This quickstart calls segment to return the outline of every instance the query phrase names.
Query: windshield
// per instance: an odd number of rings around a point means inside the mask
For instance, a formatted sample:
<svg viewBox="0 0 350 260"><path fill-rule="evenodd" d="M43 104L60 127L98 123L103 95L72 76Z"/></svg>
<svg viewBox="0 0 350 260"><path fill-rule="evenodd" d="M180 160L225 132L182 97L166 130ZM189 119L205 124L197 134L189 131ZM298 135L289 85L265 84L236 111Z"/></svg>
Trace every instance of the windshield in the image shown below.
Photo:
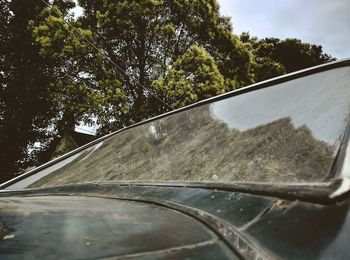
<svg viewBox="0 0 350 260"><path fill-rule="evenodd" d="M88 148L58 164L52 166L37 174L37 180L29 187L40 187L82 183L118 181L215 181L222 182L232 181L255 182L319 182L328 178L348 122L350 107L350 69L345 67L314 74L269 87L256 90L192 108L124 130L97 144Z"/></svg>

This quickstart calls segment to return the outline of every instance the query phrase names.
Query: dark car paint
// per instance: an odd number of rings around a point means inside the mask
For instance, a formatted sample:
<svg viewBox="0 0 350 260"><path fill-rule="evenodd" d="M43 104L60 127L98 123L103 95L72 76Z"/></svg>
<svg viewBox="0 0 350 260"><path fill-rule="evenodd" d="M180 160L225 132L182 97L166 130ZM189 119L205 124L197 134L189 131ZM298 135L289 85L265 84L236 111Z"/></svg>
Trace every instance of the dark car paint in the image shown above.
<svg viewBox="0 0 350 260"><path fill-rule="evenodd" d="M235 256L229 253L228 247L240 257L250 259L275 259L279 258L298 259L327 259L331 258L350 259L350 249L347 245L350 235L346 230L350 229L349 199L325 204L294 200L284 200L272 197L200 188L132 185L92 184L94 185L83 185L0 193L0 205L15 205L20 201L28 203L34 198L42 203L42 209L49 208L48 204L56 202L53 197L66 198L65 213L68 217L75 215L77 209L68 206L70 202L80 197L85 201L91 200L91 206L96 198L115 199L116 208L122 199L132 206L136 203L144 203L144 209L137 212L139 221L130 220L127 224L142 229L140 225L141 220L156 221L161 220L151 233L147 233L150 237L154 235L156 239L145 237L134 240L127 227L121 234L115 234L116 241L121 235L125 240L134 242L129 244L114 244L115 255L127 255L139 258L180 258L189 257L199 259L212 259L213 255L220 259L229 259ZM38 254L54 242L63 238L54 233L46 234L42 227L52 225L52 230L61 230L64 226L60 210L44 223L37 220L45 220L50 211L46 210L37 215L26 215L14 210L0 210L5 228L15 237L0 242L0 250L6 256L15 256L19 258ZM203 224L201 228L199 224L191 225L190 231L183 223L179 214L172 213L167 222L162 215L156 214L149 219L153 209L161 207L190 216ZM164 221L169 224L176 224L179 228L178 232L185 232L183 239L184 244L193 244L196 246L181 248L182 243L176 245L178 236L174 231L176 227L162 227ZM76 252L73 247L53 251L63 257ZM106 256L103 248L97 248L91 257ZM29 234L35 233L35 239L31 240L23 230L33 226L38 228L33 229L29 228ZM109 217L102 211L102 219L93 219L98 223ZM87 251L79 251L84 258L89 251L86 245ZM94 234L103 241L103 233ZM212 232L213 235L201 238L204 233L208 234ZM159 243L167 244L159 250ZM81 223L85 231L84 216ZM85 211L90 210L87 203ZM202 241L211 241L203 244ZM129 251L124 251L126 246Z"/></svg>
<svg viewBox="0 0 350 260"><path fill-rule="evenodd" d="M12 239L6 239L0 244L1 258L16 258L20 259L27 258L54 258L59 259L72 258L129 257L147 257L155 256L159 257L180 254L190 255L197 250L209 250L219 258L233 258L233 254L217 235L201 223L182 213L159 206L132 201L74 196L48 196L42 197L34 196L25 198L20 197L0 199L1 217L7 231Z"/></svg>

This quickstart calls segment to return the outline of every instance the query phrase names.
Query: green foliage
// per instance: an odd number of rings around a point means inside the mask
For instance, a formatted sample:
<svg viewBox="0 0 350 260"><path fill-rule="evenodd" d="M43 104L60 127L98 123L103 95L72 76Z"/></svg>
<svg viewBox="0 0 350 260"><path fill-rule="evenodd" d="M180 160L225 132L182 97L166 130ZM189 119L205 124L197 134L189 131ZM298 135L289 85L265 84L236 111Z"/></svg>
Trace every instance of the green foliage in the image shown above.
<svg viewBox="0 0 350 260"><path fill-rule="evenodd" d="M54 64L55 69L53 74L52 91L54 94L54 101L59 112L56 125L58 131L62 133L66 131L72 131L78 123L82 121L87 124L92 124L95 117L99 120L107 113L115 110L116 106L123 114L127 109L125 105L119 106L125 101L125 95L121 87L120 81L115 78L111 69L106 68L103 58L97 50L89 44L94 41L91 30L81 28L79 23L66 13L66 21L62 19L63 13L57 5L53 5L52 9L47 7L42 11L40 23L32 23L33 31L33 36L38 44L41 45L40 54Z"/></svg>
<svg viewBox="0 0 350 260"><path fill-rule="evenodd" d="M0 1L1 22L0 33L1 49L0 53L1 57L0 68L1 81L0 96L0 169L0 181L4 181L19 171L33 163L28 156L28 150L30 146L39 141L45 143L49 138L49 134L47 130L53 116L53 105L51 101L51 93L48 87L51 81L50 64L39 55L39 48L32 39L32 33L29 27L29 21L37 18L44 5L42 2L34 0L12 0L12 1Z"/></svg>
<svg viewBox="0 0 350 260"><path fill-rule="evenodd" d="M163 95L166 101L174 108L178 108L225 92L224 79L220 73L214 60L204 48L193 45L170 66L167 69L164 77L162 76L157 80L153 82L153 87L158 90L162 97Z"/></svg>
<svg viewBox="0 0 350 260"><path fill-rule="evenodd" d="M129 112L127 116L122 118L111 115L108 120L101 121L102 128L109 125L112 120L115 128L129 124L163 112L167 109L164 104L152 95L151 85L153 81L165 75L167 68L173 64L191 45L198 45L205 49L214 59L221 74L225 77L226 89L231 90L235 88L252 82L253 77L251 71L251 54L241 42L237 36L233 35L231 25L228 19L219 15L219 7L216 0L147 0L139 1L131 0L113 1L109 0L103 1L80 0L79 3L86 11L84 16L80 18L81 24L92 31L96 42L101 46L108 57L118 65L120 70L108 62L109 66L114 68L115 77L121 81L128 100ZM130 75L128 79L121 70L125 71Z"/></svg>
<svg viewBox="0 0 350 260"><path fill-rule="evenodd" d="M253 55L255 63L254 66L254 72L256 81L259 81L274 77L279 75L314 66L335 60L329 55L323 52L322 46L306 43L304 43L298 39L288 38L284 40L276 38L265 38L260 40L255 37L251 37L248 33L244 33L239 37L251 51Z"/></svg>
<svg viewBox="0 0 350 260"><path fill-rule="evenodd" d="M34 152L29 155L30 148L38 141L44 146L48 145L55 136L74 129L81 122L92 124L96 121L100 127L99 134L104 134L169 110L162 100L174 107L179 107L258 81L296 70L330 61L332 57L324 53L321 46L304 43L296 39L279 40L274 38L258 39L244 33L239 37L233 34L230 19L219 14L219 6L217 0L79 0L79 5L84 8L84 15L77 20L69 13L75 5L73 0L44 1L54 5L50 9L40 0L2 0L0 4L0 145L0 172L4 173L0 180L8 179L12 174L38 162L38 155Z"/></svg>

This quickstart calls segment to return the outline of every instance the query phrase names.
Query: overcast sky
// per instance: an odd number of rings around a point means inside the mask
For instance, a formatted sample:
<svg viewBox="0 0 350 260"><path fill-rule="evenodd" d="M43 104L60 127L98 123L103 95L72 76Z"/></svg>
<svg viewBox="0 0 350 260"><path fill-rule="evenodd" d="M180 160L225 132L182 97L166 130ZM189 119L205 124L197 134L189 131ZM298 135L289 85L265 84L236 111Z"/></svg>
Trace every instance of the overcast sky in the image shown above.
<svg viewBox="0 0 350 260"><path fill-rule="evenodd" d="M289 37L299 38L303 41L323 46L325 52L339 59L343 58L350 57L350 0L218 0L221 7L221 14L231 16L235 34L239 34L243 32L249 31L251 35L261 38L268 37L275 37L283 39Z"/></svg>

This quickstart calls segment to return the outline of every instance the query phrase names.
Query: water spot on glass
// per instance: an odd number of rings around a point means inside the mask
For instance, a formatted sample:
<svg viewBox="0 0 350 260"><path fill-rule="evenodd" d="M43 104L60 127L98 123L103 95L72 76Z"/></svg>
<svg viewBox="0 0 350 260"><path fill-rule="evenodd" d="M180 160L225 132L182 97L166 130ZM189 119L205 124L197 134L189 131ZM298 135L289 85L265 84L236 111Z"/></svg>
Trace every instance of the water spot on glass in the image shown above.
<svg viewBox="0 0 350 260"><path fill-rule="evenodd" d="M9 240L14 238L16 236L13 234L7 234L9 235L5 235L3 238L3 240Z"/></svg>

